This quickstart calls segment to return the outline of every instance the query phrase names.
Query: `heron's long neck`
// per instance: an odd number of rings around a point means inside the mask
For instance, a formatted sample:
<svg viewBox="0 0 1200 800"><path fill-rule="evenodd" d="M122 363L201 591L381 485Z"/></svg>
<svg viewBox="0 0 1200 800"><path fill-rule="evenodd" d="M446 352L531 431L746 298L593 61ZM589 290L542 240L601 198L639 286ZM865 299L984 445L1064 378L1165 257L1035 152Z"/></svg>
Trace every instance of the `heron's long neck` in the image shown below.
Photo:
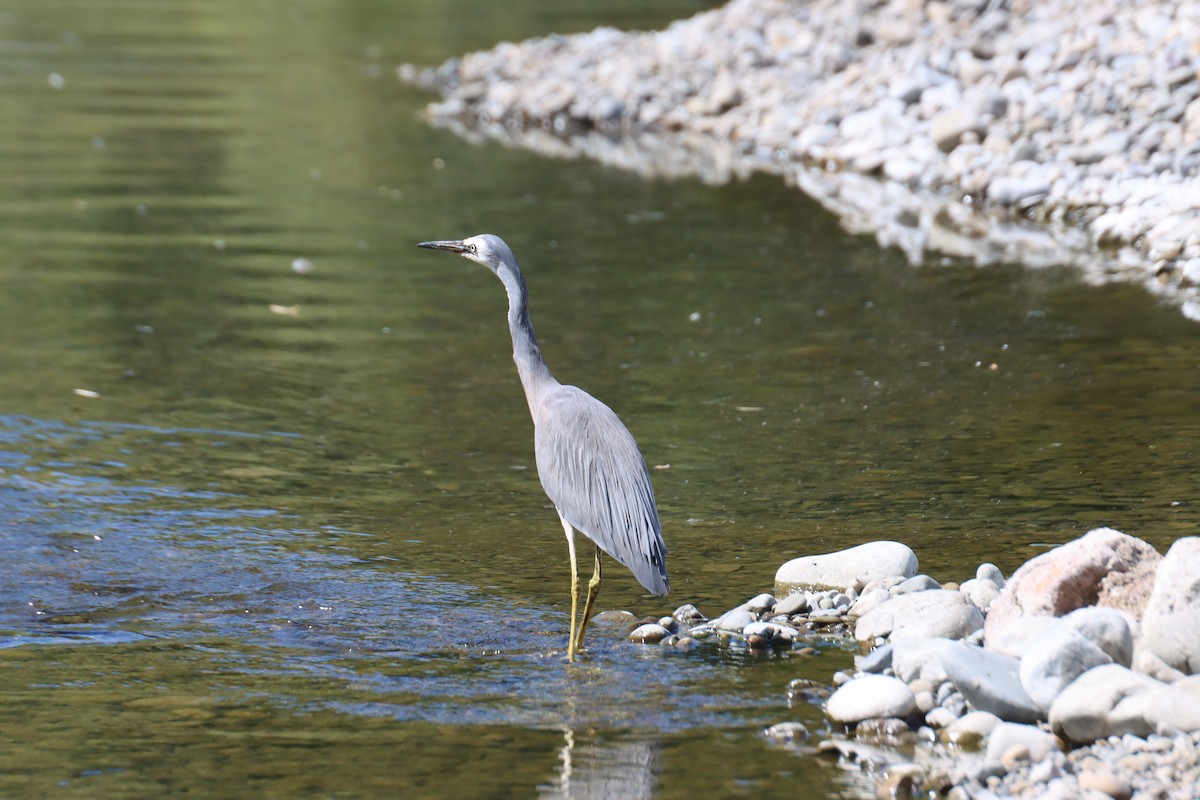
<svg viewBox="0 0 1200 800"><path fill-rule="evenodd" d="M506 270L499 275L507 291L509 302L508 320L513 344L513 356L531 413L536 418L536 409L544 392L559 385L543 359L529 315L525 282L520 272L515 274Z"/></svg>

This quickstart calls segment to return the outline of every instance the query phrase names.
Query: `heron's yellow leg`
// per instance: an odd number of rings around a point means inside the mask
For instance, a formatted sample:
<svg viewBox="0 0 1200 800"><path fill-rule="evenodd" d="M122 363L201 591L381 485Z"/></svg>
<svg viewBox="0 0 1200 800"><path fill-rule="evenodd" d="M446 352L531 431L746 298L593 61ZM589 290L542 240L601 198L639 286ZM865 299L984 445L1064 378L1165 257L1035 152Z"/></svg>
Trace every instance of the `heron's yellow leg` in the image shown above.
<svg viewBox="0 0 1200 800"><path fill-rule="evenodd" d="M588 592L578 633L574 646L575 651L582 649L584 637L594 600L598 594L602 582L601 561L601 549L596 545L595 552L595 560L593 574L588 584Z"/></svg>
<svg viewBox="0 0 1200 800"><path fill-rule="evenodd" d="M560 513L560 517L566 536L569 553L571 572L571 617L568 644L568 660L573 662L575 655L575 628L578 603L580 591L577 562L574 541L574 528Z"/></svg>

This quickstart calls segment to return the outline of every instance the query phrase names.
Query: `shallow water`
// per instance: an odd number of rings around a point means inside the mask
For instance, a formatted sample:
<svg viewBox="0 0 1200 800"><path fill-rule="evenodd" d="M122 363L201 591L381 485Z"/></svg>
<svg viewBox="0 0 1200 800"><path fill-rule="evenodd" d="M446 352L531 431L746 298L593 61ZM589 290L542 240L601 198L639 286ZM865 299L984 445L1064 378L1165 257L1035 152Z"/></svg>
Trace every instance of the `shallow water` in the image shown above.
<svg viewBox="0 0 1200 800"><path fill-rule="evenodd" d="M754 656L710 647L684 654L625 644L621 630L597 628L581 664L564 665L568 573L560 527L533 474L531 426L509 356L502 287L480 267L412 244L489 230L505 236L525 265L541 344L556 375L596 393L625 417L652 466L670 552L673 596L651 599L620 569L608 572L600 606L660 615L689 600L713 615L766 589L784 559L888 536L911 544L935 578L961 581L986 559L1009 571L1039 550L1106 523L1165 546L1195 529L1200 329L1134 287L1087 287L1068 271L907 265L902 256L846 234L816 205L767 176L727 187L649 182L582 161L556 162L428 129L416 114L429 98L393 81L396 62L431 63L499 40L610 24L648 27L696 10L686 3L504 12L484 4L410 8L363 3L20 3L1 14L0 333L0 731L0 797L287 796L794 796L799 782L814 796L860 796L863 783L802 751L767 745L761 727L790 718L823 727L817 708L788 708L784 687L795 676L826 680L851 654L828 644L819 658Z"/></svg>

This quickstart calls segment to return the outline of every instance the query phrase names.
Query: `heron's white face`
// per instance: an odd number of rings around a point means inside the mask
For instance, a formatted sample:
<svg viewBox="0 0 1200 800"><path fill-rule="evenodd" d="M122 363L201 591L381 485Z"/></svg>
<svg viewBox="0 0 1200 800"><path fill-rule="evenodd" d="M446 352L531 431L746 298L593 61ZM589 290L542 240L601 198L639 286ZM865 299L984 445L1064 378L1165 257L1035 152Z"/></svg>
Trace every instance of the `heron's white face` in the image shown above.
<svg viewBox="0 0 1200 800"><path fill-rule="evenodd" d="M462 240L463 249L462 256L482 264L495 272L503 265L516 262L509 248L500 238L490 234L482 234Z"/></svg>
<svg viewBox="0 0 1200 800"><path fill-rule="evenodd" d="M498 273L501 268L507 266L512 272L517 270L516 260L511 251L503 240L493 234L481 234L459 241L434 241L419 243L420 247L444 250L457 253L468 259L479 263Z"/></svg>

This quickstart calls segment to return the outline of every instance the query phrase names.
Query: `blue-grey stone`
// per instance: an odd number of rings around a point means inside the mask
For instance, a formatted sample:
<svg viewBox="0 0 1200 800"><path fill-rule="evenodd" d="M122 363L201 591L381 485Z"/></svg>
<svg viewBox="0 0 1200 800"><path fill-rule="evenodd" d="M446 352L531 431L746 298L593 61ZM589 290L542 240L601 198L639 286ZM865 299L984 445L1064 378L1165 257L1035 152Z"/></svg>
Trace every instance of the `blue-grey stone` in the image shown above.
<svg viewBox="0 0 1200 800"><path fill-rule="evenodd" d="M950 679L972 708L990 712L1007 721L1033 723L1044 717L1040 708L1029 696L1022 684L1019 675L1019 663L1017 659L961 643L955 643L941 651L940 660Z"/></svg>

